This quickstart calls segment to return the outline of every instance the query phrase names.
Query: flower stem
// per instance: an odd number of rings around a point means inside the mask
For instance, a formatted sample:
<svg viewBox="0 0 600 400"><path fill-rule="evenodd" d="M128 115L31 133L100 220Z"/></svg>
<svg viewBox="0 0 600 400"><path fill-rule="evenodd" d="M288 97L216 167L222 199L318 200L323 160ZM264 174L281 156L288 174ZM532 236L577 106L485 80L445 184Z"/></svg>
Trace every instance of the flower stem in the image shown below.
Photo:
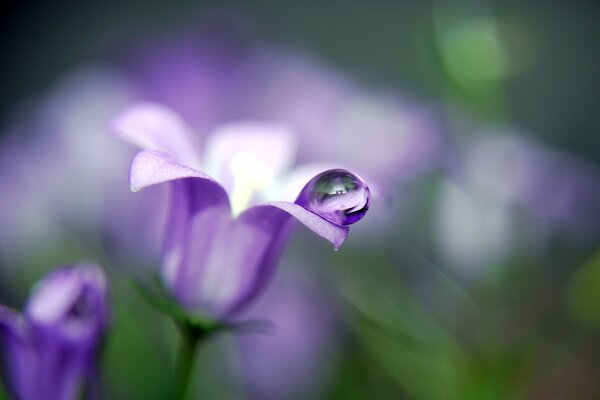
<svg viewBox="0 0 600 400"><path fill-rule="evenodd" d="M190 379L193 370L195 355L200 340L204 335L202 331L190 325L191 324L182 323L180 327L182 340L176 367L176 378L175 395L174 399L185 400L188 394Z"/></svg>

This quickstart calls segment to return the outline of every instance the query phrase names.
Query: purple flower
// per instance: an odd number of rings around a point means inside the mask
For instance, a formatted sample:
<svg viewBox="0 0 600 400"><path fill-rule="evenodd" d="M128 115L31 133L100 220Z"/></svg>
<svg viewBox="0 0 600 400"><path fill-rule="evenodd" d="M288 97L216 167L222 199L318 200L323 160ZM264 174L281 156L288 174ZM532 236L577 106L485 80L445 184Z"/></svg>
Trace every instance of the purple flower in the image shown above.
<svg viewBox="0 0 600 400"><path fill-rule="evenodd" d="M5 359L8 386L17 398L25 400L47 399L52 400L77 399L85 383L92 375L98 347L107 324L108 313L107 306L107 284L104 274L98 266L91 264L82 264L62 268L50 273L35 288L25 308L24 314L20 315L5 307L0 307L0 343Z"/></svg>
<svg viewBox="0 0 600 400"><path fill-rule="evenodd" d="M136 156L130 169L130 184L133 191L163 183L170 183L171 195L163 252L162 278L180 303L189 310L228 319L249 304L261 291L272 275L277 260L288 237L293 219L298 221L339 248L348 234L348 226L341 223L354 222L364 215L368 207L368 189L359 177L346 171L347 180L328 180L329 175L316 177L301 191L324 191L328 196L299 196L301 185L292 198L284 173L293 162L296 139L286 126L255 122L238 122L219 127L206 141L204 158L195 148L190 136L191 130L179 116L168 108L155 104L144 103L131 106L113 120L113 129L120 137L145 149ZM320 198L327 215L315 213L319 208L309 201ZM289 183L297 186L297 178ZM219 184L212 177L219 177ZM201 172L200 167L211 174ZM332 205L338 208L336 215ZM302 181L308 182L310 175Z"/></svg>
<svg viewBox="0 0 600 400"><path fill-rule="evenodd" d="M485 263L500 265L502 261L519 250L534 253L541 250L547 237L562 232L569 232L569 237L577 238L580 245L595 239L600 231L600 214L597 210L597 205L600 201L600 173L592 166L573 157L512 134L487 133L463 143L455 172L456 186L446 183L442 186L439 206L438 235L441 249L446 257L457 266L473 269Z"/></svg>
<svg viewBox="0 0 600 400"><path fill-rule="evenodd" d="M126 190L127 178L117 174L129 165L133 152L107 135L107 121L117 111L137 97L128 77L112 69L96 66L83 68L72 73L58 84L56 88L25 109L16 117L2 137L0 145L0 197L3 203L13 205L10 210L4 206L0 211L0 226L10 226L12 229L0 229L0 252L7 268L10 264L12 277L18 268L37 268L36 260L43 259L45 251L70 253L76 247L103 251L110 250L110 255L132 254L129 249L134 242L140 247L141 236L153 236L150 226L135 236L131 227L143 217L138 200ZM152 252L149 244L149 250L138 250L136 262L143 254L148 261ZM93 257L106 257L104 253L95 253ZM36 168L31 168L31 160L35 160ZM151 243L154 239L149 237L146 242Z"/></svg>
<svg viewBox="0 0 600 400"><path fill-rule="evenodd" d="M173 109L193 127L192 147L203 147L209 133L226 123L239 120L270 121L292 127L297 145L298 163L308 163L313 175L331 167L342 167L357 172L370 182L382 182L388 191L438 166L443 133L436 113L397 94L373 92L359 85L350 78L306 55L296 53L258 41L241 18L217 18L212 14L193 25L203 27L200 33L180 32L166 39L151 38L144 46L128 46L125 50L133 60L112 63L110 68L100 65L89 66L65 77L54 90L32 103L16 117L3 136L0 148L0 198L16 206L0 210L0 225L12 226L10 231L0 231L0 249L10 265L32 265L28 257L35 250L37 259L48 249L72 250L73 239L91 239L95 251L104 251L118 266L148 265L155 261L160 220L149 215L156 214L153 202L160 204L165 200L157 198L150 203L148 194L141 201L127 192L118 172L131 160L130 149L106 136L106 121L114 112L135 100L156 101ZM306 173L283 179L294 195L301 189ZM81 190L67 190L74 181ZM35 158L37 169L27 166ZM80 247L93 248L85 241ZM295 180L300 188L288 185ZM135 244L137 252L128 250Z"/></svg>
<svg viewBox="0 0 600 400"><path fill-rule="evenodd" d="M541 223L582 236L594 237L600 230L600 215L597 211L597 205L600 201L600 174L596 167L574 157L513 134L498 133L482 135L479 139L469 142L462 153L464 182L473 191L492 202L508 206L522 207L529 214Z"/></svg>
<svg viewBox="0 0 600 400"><path fill-rule="evenodd" d="M170 107L184 118L194 128L197 137L204 137L218 126L231 121L248 119L273 121L293 127L298 141L298 158L301 163L329 160L345 165L369 178L381 181L388 186L406 183L441 166L444 156L445 129L440 117L433 107L415 102L403 94L388 90L382 91L368 90L344 74L334 70L305 54L292 52L254 39L246 24L240 23L240 19L220 16L218 23L208 18L202 20L209 27L200 32L189 32L159 41L133 52L132 73L139 78L144 88L144 98Z"/></svg>
<svg viewBox="0 0 600 400"><path fill-rule="evenodd" d="M294 268L292 274L290 269L284 269L276 277L263 296L244 315L245 317L271 321L274 326L273 332L261 335L240 335L238 339L247 395L250 399L264 399L317 398L316 394L328 383L327 378L339 347L339 326L332 300L324 289L317 284L306 272L306 268Z"/></svg>

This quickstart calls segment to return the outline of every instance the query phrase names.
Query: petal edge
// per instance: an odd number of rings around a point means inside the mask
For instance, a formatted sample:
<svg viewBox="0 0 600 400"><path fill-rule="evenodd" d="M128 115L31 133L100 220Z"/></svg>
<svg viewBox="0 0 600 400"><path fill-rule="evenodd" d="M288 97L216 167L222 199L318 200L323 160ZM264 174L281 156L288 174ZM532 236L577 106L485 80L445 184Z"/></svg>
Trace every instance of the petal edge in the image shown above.
<svg viewBox="0 0 600 400"><path fill-rule="evenodd" d="M275 208L287 213L293 217L318 235L326 239L333 244L335 250L339 249L345 240L349 231L348 227L332 223L326 220L314 213L297 204L289 202L271 202L265 204L256 206L251 208L264 207L270 207Z"/></svg>
<svg viewBox="0 0 600 400"><path fill-rule="evenodd" d="M184 178L197 178L209 180L215 184L220 186L213 178L195 169L179 163L169 155L163 152L154 150L143 150L137 154L132 163L130 170L130 187L133 192L139 191L147 187L166 182Z"/></svg>
<svg viewBox="0 0 600 400"><path fill-rule="evenodd" d="M159 104L141 102L129 106L114 117L109 124L114 135L142 149L162 151L171 155L181 162L195 167L199 165L199 158L193 142L191 130L183 119L171 109Z"/></svg>

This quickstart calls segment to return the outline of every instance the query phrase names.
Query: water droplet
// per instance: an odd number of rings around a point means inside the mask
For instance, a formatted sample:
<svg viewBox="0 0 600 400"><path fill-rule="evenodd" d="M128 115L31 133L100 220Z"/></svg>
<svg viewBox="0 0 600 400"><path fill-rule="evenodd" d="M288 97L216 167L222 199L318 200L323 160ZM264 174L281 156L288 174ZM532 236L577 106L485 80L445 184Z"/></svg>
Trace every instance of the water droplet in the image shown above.
<svg viewBox="0 0 600 400"><path fill-rule="evenodd" d="M307 183L295 202L329 221L341 225L349 225L354 223L361 219L366 213L369 207L370 197L370 192L366 183L358 176L342 169L332 169L324 172L316 176Z"/></svg>

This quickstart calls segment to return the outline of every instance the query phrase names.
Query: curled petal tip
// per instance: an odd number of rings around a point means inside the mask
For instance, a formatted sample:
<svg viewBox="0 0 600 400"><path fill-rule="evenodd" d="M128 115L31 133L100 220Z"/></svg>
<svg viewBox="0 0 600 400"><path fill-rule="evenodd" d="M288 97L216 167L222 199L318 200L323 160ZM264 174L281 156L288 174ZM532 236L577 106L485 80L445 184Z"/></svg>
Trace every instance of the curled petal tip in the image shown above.
<svg viewBox="0 0 600 400"><path fill-rule="evenodd" d="M289 214L315 233L331 242L335 249L339 249L346 238L348 234L349 230L348 226L340 225L327 220L315 213L297 204L289 202L271 202L259 207L270 207L279 209Z"/></svg>

